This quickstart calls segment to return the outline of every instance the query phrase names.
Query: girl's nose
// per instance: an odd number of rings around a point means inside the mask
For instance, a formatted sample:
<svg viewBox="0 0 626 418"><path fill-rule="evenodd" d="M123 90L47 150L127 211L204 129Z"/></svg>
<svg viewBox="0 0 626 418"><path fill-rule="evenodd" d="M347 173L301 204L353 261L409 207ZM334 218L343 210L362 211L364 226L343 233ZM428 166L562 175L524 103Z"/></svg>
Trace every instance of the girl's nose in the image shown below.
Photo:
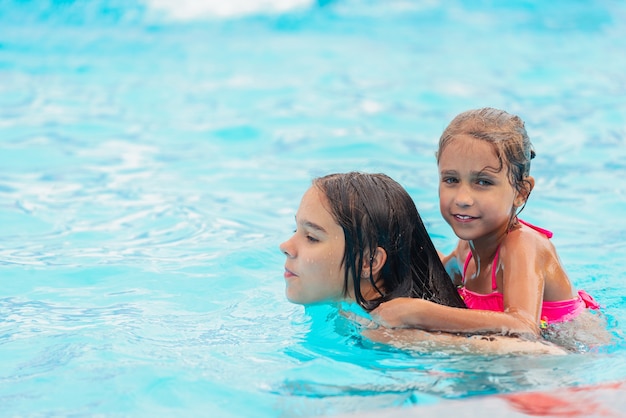
<svg viewBox="0 0 626 418"><path fill-rule="evenodd" d="M295 252L292 245L291 244L291 239L288 240L280 244L279 248L281 252L287 256L289 258L293 258L295 254Z"/></svg>
<svg viewBox="0 0 626 418"><path fill-rule="evenodd" d="M460 186L457 190L455 197L455 201L456 205L461 207L472 206L473 200L470 188L466 186Z"/></svg>

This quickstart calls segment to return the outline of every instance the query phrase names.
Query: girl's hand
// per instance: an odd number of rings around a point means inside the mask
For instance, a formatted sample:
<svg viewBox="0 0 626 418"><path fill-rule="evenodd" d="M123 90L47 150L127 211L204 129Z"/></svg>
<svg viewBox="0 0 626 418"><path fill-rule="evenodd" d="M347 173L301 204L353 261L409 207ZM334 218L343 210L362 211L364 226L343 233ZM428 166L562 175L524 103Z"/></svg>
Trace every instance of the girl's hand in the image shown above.
<svg viewBox="0 0 626 418"><path fill-rule="evenodd" d="M407 328L412 326L410 319L418 315L417 303L419 303L419 299L404 297L400 297L381 304L374 310L370 312L373 321L382 326L388 328Z"/></svg>
<svg viewBox="0 0 626 418"><path fill-rule="evenodd" d="M355 313L350 311L340 310L338 313L349 320L354 322L366 329L375 329L379 328L379 324L376 322L364 316Z"/></svg>

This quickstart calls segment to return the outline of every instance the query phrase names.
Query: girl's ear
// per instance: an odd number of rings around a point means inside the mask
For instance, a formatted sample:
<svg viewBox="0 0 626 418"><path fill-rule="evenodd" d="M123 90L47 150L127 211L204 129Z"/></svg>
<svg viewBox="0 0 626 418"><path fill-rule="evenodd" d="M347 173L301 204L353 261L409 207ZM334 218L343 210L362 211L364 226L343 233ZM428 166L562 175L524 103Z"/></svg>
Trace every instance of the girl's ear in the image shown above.
<svg viewBox="0 0 626 418"><path fill-rule="evenodd" d="M524 205L529 197L531 192L534 188L535 182L534 178L531 176L527 176L524 180L524 187L518 192L516 197L514 203L516 207L520 207Z"/></svg>
<svg viewBox="0 0 626 418"><path fill-rule="evenodd" d="M377 247L372 257L366 259L363 266L362 270L362 274L364 278L370 278L370 267L371 269L371 273L374 278L377 275L385 264L387 259L387 255L385 250L381 247ZM370 259L371 261L371 267L370 264Z"/></svg>

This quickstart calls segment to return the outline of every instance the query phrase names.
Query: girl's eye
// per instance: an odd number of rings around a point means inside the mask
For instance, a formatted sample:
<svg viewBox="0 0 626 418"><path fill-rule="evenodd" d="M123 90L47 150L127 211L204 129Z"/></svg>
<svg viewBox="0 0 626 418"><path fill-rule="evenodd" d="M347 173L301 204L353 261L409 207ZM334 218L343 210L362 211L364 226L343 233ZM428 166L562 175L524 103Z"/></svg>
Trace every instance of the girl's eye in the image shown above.
<svg viewBox="0 0 626 418"><path fill-rule="evenodd" d="M479 185L482 186L488 186L493 185L493 182L489 180L485 179L479 179L475 182Z"/></svg>
<svg viewBox="0 0 626 418"><path fill-rule="evenodd" d="M458 179L457 179L453 177L445 177L441 180L445 183L449 184L453 184L458 182Z"/></svg>
<svg viewBox="0 0 626 418"><path fill-rule="evenodd" d="M307 241L309 241L311 243L316 243L320 241L316 238L310 235L307 235L306 237Z"/></svg>
<svg viewBox="0 0 626 418"><path fill-rule="evenodd" d="M294 229L293 233L304 237L309 243L316 243L320 240L310 234L306 229L299 230L297 227L296 229ZM300 234L297 233L300 232Z"/></svg>

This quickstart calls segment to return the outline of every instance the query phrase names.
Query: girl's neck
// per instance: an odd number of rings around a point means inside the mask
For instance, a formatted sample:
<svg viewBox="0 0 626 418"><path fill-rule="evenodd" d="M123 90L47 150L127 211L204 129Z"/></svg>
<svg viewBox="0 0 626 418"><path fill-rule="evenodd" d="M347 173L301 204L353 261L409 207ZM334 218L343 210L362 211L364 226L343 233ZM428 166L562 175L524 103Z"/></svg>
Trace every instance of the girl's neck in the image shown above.
<svg viewBox="0 0 626 418"><path fill-rule="evenodd" d="M509 228L505 225L492 233L488 235L472 240L468 241L472 255L472 256L476 263L491 263L495 257L501 244L504 240L509 232Z"/></svg>

